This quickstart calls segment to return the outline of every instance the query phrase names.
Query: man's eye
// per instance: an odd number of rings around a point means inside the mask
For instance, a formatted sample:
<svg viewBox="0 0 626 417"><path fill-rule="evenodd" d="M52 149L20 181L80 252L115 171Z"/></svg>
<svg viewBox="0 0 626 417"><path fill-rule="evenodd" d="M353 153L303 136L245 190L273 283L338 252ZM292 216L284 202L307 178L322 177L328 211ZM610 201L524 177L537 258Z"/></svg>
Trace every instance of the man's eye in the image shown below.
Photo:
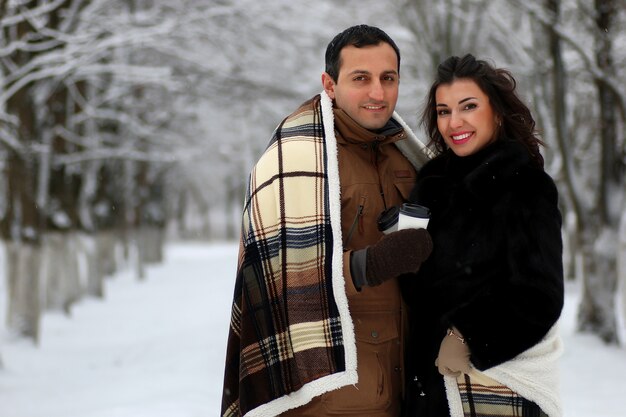
<svg viewBox="0 0 626 417"><path fill-rule="evenodd" d="M366 80L366 77L364 76L356 76L355 78L354 76L354 81L362 81Z"/></svg>

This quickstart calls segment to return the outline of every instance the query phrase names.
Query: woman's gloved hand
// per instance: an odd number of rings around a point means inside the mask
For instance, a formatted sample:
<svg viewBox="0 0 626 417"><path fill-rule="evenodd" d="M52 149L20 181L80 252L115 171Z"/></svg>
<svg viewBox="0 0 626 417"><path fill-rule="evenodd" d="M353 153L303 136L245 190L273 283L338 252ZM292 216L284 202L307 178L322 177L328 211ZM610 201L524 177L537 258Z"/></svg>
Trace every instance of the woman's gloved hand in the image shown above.
<svg viewBox="0 0 626 417"><path fill-rule="evenodd" d="M466 374L470 372L470 350L463 337L457 329L453 328L448 330L440 345L438 356L435 362L435 366L437 366L440 374L450 376L459 377L462 373Z"/></svg>

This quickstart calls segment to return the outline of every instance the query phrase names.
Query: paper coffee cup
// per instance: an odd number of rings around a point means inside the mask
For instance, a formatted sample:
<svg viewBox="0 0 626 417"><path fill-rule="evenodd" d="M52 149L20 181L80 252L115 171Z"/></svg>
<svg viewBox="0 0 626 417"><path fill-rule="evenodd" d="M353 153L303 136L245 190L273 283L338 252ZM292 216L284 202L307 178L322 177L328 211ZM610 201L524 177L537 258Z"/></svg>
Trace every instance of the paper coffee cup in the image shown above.
<svg viewBox="0 0 626 417"><path fill-rule="evenodd" d="M398 206L392 206L384 211L380 214L377 220L378 229L384 233L387 234L392 232L398 230L398 218L400 210Z"/></svg>
<svg viewBox="0 0 626 417"><path fill-rule="evenodd" d="M399 212L397 229L400 230L410 228L426 228L428 224L430 215L430 211L427 207L415 204L406 203L401 206Z"/></svg>

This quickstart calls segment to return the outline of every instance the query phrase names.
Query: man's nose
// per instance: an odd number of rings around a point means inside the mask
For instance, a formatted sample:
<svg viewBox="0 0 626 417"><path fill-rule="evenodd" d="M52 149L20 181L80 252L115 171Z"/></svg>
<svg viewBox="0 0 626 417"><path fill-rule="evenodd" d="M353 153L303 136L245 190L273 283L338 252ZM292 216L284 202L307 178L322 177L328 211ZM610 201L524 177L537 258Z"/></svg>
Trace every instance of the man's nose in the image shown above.
<svg viewBox="0 0 626 417"><path fill-rule="evenodd" d="M382 85L379 80L378 82L377 80L372 82L369 95L370 97L371 98L378 101L382 101L384 97L384 90Z"/></svg>

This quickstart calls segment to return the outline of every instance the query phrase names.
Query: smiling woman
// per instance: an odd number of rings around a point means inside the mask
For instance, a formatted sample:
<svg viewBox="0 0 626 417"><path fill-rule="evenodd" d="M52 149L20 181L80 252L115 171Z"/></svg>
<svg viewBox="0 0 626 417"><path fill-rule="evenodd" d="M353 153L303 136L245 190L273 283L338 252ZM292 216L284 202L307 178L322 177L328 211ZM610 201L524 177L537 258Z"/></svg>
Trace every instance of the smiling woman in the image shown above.
<svg viewBox="0 0 626 417"><path fill-rule="evenodd" d="M510 73L469 56L451 57L440 65L424 113L424 121L439 154L421 169L410 200L432 210L428 228L433 240L433 252L416 274L403 277L403 294L410 306L410 337L407 362L409 381L407 400L411 416L463 416L472 411L479 415L511 416L516 415L561 416L561 406L556 383L561 345L556 324L563 306L563 285L561 223L556 185L543 169L543 159L539 153L532 114L515 93L515 82Z"/></svg>
<svg viewBox="0 0 626 417"><path fill-rule="evenodd" d="M492 140L507 139L516 141L523 145L529 153L533 164L543 169L543 158L539 151L539 146L543 144L535 130L535 120L529 108L516 93L516 80L508 70L501 68L495 68L485 61L481 61L468 54L464 57L451 57L439 66L437 79L430 89L422 116L422 121L433 146L438 153L443 153L450 148L450 144L463 145L473 141L471 137L465 142L468 133L477 133L479 127L486 143L472 150L468 147L463 154L467 156L480 149ZM453 152L460 151L461 147L454 147ZM452 142L452 133L456 141Z"/></svg>
<svg viewBox="0 0 626 417"><path fill-rule="evenodd" d="M498 121L490 103L489 98L472 79L458 79L449 84L441 85L436 92L437 124L439 131L448 147L458 156L465 156L473 154L495 140L495 132Z"/></svg>

